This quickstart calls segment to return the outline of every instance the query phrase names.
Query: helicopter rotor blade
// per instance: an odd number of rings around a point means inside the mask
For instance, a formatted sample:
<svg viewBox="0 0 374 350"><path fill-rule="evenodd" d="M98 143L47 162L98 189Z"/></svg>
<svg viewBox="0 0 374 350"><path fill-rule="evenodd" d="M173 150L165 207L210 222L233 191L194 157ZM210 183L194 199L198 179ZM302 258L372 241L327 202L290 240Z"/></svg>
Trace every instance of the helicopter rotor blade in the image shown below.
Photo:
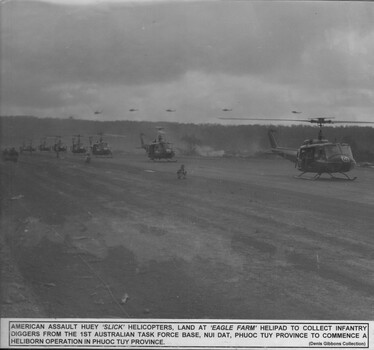
<svg viewBox="0 0 374 350"><path fill-rule="evenodd" d="M111 137L120 137L125 138L128 136L124 135L116 134L110 134L104 133L101 135Z"/></svg>
<svg viewBox="0 0 374 350"><path fill-rule="evenodd" d="M345 124L343 123L350 124L374 124L374 122L366 121L349 121L337 120L335 121L334 119L333 123L340 123Z"/></svg>
<svg viewBox="0 0 374 350"><path fill-rule="evenodd" d="M90 134L89 137L94 137L98 136L103 137L121 137L125 138L128 136L119 134L114 134L108 133L100 132L96 134Z"/></svg>
<svg viewBox="0 0 374 350"><path fill-rule="evenodd" d="M281 121L294 122L298 123L301 122L317 123L322 124L338 124L336 123L343 124L374 124L374 122L366 121L352 121L336 120L332 120L335 118L331 117L326 118L324 117L317 117L306 119L300 119L296 120L294 119L272 118L248 118L230 117L232 118L226 117L221 117L217 119L226 120L242 120L263 121L276 121L283 122Z"/></svg>
<svg viewBox="0 0 374 350"><path fill-rule="evenodd" d="M247 118L231 117L233 118L225 117L221 117L218 119L225 120L244 120L263 121L282 121L301 122L309 122L311 121L306 119L300 120L302 119L297 120L293 119L289 119L271 118Z"/></svg>

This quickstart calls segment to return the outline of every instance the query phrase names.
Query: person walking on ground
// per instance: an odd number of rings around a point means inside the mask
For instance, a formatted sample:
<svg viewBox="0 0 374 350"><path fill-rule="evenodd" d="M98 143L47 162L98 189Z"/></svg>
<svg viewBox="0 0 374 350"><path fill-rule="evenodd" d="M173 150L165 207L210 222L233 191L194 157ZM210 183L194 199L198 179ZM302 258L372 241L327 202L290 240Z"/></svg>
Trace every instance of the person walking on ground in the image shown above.
<svg viewBox="0 0 374 350"><path fill-rule="evenodd" d="M186 179L187 171L185 169L184 165L182 164L180 168L177 172L177 178L180 179Z"/></svg>

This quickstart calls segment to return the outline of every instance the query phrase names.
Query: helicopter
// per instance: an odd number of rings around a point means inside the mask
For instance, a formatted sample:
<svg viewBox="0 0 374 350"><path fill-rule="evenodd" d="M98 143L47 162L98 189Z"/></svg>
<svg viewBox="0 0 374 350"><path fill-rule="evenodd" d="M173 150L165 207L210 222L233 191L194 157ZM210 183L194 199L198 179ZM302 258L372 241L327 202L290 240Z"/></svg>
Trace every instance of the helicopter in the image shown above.
<svg viewBox="0 0 374 350"><path fill-rule="evenodd" d="M30 141L28 146L27 144L26 146L26 144L24 141L21 147L20 145L19 152L21 153L25 152L29 152L31 153L36 151L36 148L32 146L32 141Z"/></svg>
<svg viewBox="0 0 374 350"><path fill-rule="evenodd" d="M61 136L55 136L55 145L54 143L53 149L56 153L61 152L65 152L67 151L67 147L66 145L62 143Z"/></svg>
<svg viewBox="0 0 374 350"><path fill-rule="evenodd" d="M163 159L171 160L175 155L175 153L172 147L172 144L166 141L164 135L163 128L158 126L158 133L155 139L149 144L145 144L143 138L144 134L142 132L140 135L141 146L146 152L149 158L149 159L153 160L158 159L158 160Z"/></svg>
<svg viewBox="0 0 374 350"><path fill-rule="evenodd" d="M19 153L17 151L15 147L9 147L11 148L6 148L4 149L2 154L4 162L5 161L10 161L17 162L18 160Z"/></svg>
<svg viewBox="0 0 374 350"><path fill-rule="evenodd" d="M103 133L99 133L100 137L99 140L94 143L93 142L93 138L91 135L89 138L90 146L93 156L94 154L97 158L99 156L104 157L108 157L112 158L113 156L112 152L108 143L103 140Z"/></svg>
<svg viewBox="0 0 374 350"><path fill-rule="evenodd" d="M46 141L46 137L45 137L40 140L39 151L51 151L51 147L49 146L47 146Z"/></svg>
<svg viewBox="0 0 374 350"><path fill-rule="evenodd" d="M328 174L333 179L343 179L340 177L337 178L334 174L340 174L344 176L344 179L352 181L357 177L350 178L346 173L354 169L356 164L349 144L345 143L330 142L323 137L322 128L325 124L333 124L337 123L344 124L372 124L373 122L347 121L331 120L334 118L317 117L303 120L297 120L297 122L307 122L317 124L319 127L318 139L306 139L298 149L287 148L279 146L274 136L274 130L270 129L268 132L272 152L281 156L295 163L295 167L302 173L294 177L304 179L303 175L307 173L316 174L311 178L306 178L312 180L319 179L322 174ZM292 119L271 119L268 118L260 120L285 121L289 121L296 122ZM261 119L243 118L219 118L222 119L252 120L259 120Z"/></svg>
<svg viewBox="0 0 374 350"><path fill-rule="evenodd" d="M80 139L82 135L78 134L79 135L73 135L72 141L71 152L77 154L82 153L86 153L87 151L86 149L81 142Z"/></svg>

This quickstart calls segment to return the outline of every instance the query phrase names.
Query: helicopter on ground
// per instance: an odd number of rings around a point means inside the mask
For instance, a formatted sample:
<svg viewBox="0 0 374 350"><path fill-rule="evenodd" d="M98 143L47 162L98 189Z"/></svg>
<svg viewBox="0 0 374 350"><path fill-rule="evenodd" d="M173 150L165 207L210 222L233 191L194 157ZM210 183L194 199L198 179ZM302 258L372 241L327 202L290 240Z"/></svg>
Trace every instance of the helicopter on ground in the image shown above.
<svg viewBox="0 0 374 350"><path fill-rule="evenodd" d="M339 123L344 124L371 124L374 122L344 121L332 120L332 118L318 117L304 120L297 120L297 122L305 122L314 123L319 126L318 139L306 139L298 149L279 147L274 135L275 130L269 129L268 134L271 146L271 151L295 163L295 167L302 173L295 178L304 178L302 176L307 173L316 174L309 180L316 180L323 174L328 174L333 179L338 179L333 174L339 174L343 175L345 179L353 181L356 177L351 178L346 173L354 169L356 162L353 157L350 145L345 143L330 142L323 137L322 130L323 125ZM287 119L271 119L267 118L260 120L283 121L290 121L295 122L295 120ZM219 118L222 119L252 120L259 120L261 119L243 118Z"/></svg>
<svg viewBox="0 0 374 350"><path fill-rule="evenodd" d="M19 153L28 152L30 152L31 153L36 151L36 148L32 146L32 141L30 141L28 146L27 144L26 146L26 144L24 141L21 147L20 145L19 152Z"/></svg>
<svg viewBox="0 0 374 350"><path fill-rule="evenodd" d="M46 137L45 137L40 140L39 151L51 151L51 146L47 146L47 144Z"/></svg>
<svg viewBox="0 0 374 350"><path fill-rule="evenodd" d="M163 128L159 127L158 129L158 133L156 137L150 144L146 144L143 139L144 133L140 134L141 147L145 150L149 158L149 159L153 160L158 159L156 160L164 159L171 160L175 155L175 153L170 142L167 142L164 135Z"/></svg>
<svg viewBox="0 0 374 350"><path fill-rule="evenodd" d="M73 135L72 140L71 152L75 154L77 154L86 153L87 151L80 139L82 135L78 134L79 135Z"/></svg>
<svg viewBox="0 0 374 350"><path fill-rule="evenodd" d="M94 142L93 141L93 136L90 136L89 139L90 146L93 156L94 154L97 158L99 156L104 157L108 157L112 158L113 156L111 149L108 143L103 140L103 133L99 133L100 137L98 141Z"/></svg>
<svg viewBox="0 0 374 350"><path fill-rule="evenodd" d="M67 147L66 145L62 143L61 136L55 136L55 142L53 148L54 151L58 153L59 152L65 152L67 151Z"/></svg>
<svg viewBox="0 0 374 350"><path fill-rule="evenodd" d="M17 162L18 160L19 153L17 151L15 147L11 147L9 148L5 148L2 153L3 159L5 161L12 161Z"/></svg>

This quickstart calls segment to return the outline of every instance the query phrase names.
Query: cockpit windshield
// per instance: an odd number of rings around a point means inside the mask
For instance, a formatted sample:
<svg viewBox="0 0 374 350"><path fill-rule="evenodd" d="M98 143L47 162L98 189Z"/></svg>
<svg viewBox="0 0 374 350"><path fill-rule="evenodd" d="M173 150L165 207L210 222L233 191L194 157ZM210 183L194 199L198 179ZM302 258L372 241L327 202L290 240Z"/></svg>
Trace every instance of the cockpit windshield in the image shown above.
<svg viewBox="0 0 374 350"><path fill-rule="evenodd" d="M342 150L342 153L347 156L351 158L353 158L352 152L350 146L346 144L341 144L340 146Z"/></svg>
<svg viewBox="0 0 374 350"><path fill-rule="evenodd" d="M328 158L332 156L341 154L342 153L338 145L333 144L335 145L328 145L324 146L326 157Z"/></svg>
<svg viewBox="0 0 374 350"><path fill-rule="evenodd" d="M325 153L327 158L328 158L335 155L343 155L353 158L352 152L350 146L346 144L330 144L332 145L328 145L324 146Z"/></svg>

